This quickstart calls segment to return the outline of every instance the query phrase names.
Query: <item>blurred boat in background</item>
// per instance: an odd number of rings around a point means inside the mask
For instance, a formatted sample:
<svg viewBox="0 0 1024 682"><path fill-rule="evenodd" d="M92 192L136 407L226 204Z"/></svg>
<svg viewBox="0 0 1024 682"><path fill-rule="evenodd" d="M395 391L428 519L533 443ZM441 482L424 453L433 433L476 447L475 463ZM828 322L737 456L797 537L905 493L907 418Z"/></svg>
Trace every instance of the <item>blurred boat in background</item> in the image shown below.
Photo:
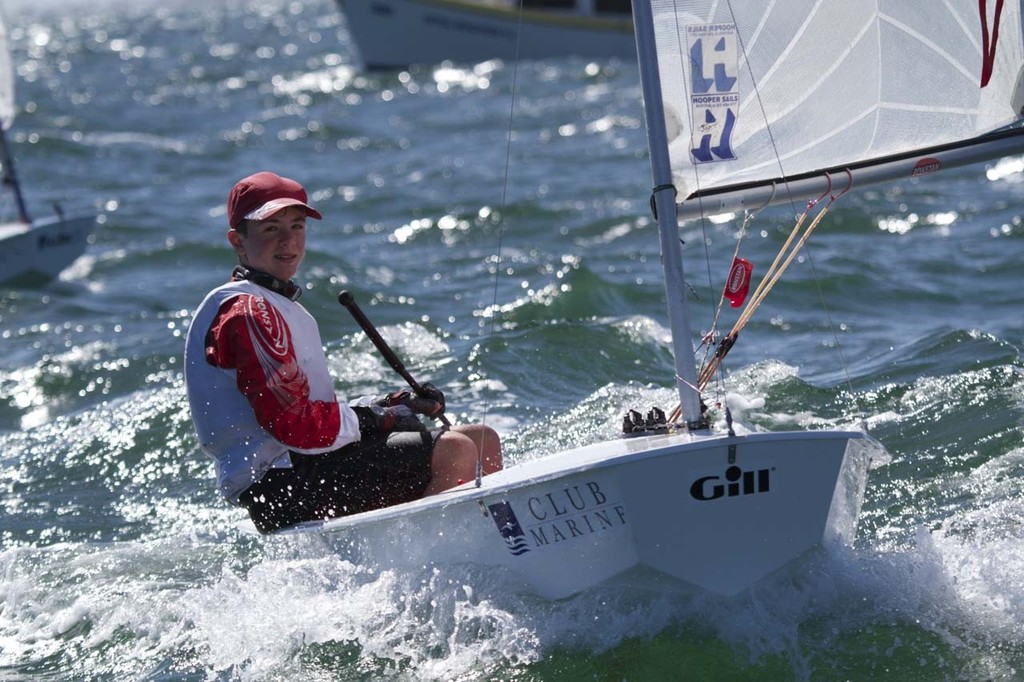
<svg viewBox="0 0 1024 682"><path fill-rule="evenodd" d="M8 43L8 32L5 24L0 20L0 161L3 167L2 183L17 211L16 219L0 221L0 284L23 278L52 279L84 253L95 223L95 216L86 215L67 218L59 207L55 205L55 215L34 221L28 212L15 169L7 134L15 118L15 76Z"/></svg>
<svg viewBox="0 0 1024 682"><path fill-rule="evenodd" d="M370 70L403 68L413 64L432 64L446 61L474 63L491 59L540 59L566 57L636 59L629 0L450 0L338 0L365 67Z"/></svg>

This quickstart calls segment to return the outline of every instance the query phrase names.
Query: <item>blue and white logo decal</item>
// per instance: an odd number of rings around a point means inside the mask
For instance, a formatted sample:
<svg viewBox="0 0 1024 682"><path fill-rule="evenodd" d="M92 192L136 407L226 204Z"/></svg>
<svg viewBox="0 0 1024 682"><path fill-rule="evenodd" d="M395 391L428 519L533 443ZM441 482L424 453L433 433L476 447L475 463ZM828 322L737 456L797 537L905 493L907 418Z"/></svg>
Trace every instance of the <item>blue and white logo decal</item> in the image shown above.
<svg viewBox="0 0 1024 682"><path fill-rule="evenodd" d="M737 120L739 103L737 47L738 42L735 24L708 24L687 26L687 43L691 69L690 80L692 91L690 96L693 126L691 144L691 150L695 163L706 163L737 158L732 146L732 137Z"/></svg>
<svg viewBox="0 0 1024 682"><path fill-rule="evenodd" d="M514 501L520 515L514 511L512 501L503 501L486 505L511 554L518 556L533 550L542 551L546 547L590 537L591 541L607 532L625 528L628 523L625 508L611 484L594 479L574 484L548 487L540 485L535 493Z"/></svg>
<svg viewBox="0 0 1024 682"><path fill-rule="evenodd" d="M510 504L506 501L487 505L492 518L497 526L499 532L505 541L512 555L518 556L529 551L524 532Z"/></svg>

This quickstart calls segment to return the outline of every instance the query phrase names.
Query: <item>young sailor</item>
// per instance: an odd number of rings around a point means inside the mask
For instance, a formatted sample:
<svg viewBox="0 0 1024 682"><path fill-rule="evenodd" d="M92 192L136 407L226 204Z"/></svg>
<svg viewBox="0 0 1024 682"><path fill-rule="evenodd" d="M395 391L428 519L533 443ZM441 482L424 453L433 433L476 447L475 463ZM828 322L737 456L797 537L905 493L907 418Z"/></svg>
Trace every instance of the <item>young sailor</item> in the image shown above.
<svg viewBox="0 0 1024 682"><path fill-rule="evenodd" d="M348 405L336 397L317 323L297 300L302 290L292 281L305 255L306 218L323 218L309 203L301 184L267 171L240 180L228 194L228 239L239 260L229 282L212 289L195 313L186 340L185 377L192 418L202 450L215 460L218 488L228 501L246 508L261 534L303 522L353 514L434 494L475 478L478 459L485 475L502 468L499 436L485 425L457 425L447 429L427 429L416 415L439 416L445 409L444 393L428 383L422 387L428 398L400 390L378 399L363 398Z"/></svg>

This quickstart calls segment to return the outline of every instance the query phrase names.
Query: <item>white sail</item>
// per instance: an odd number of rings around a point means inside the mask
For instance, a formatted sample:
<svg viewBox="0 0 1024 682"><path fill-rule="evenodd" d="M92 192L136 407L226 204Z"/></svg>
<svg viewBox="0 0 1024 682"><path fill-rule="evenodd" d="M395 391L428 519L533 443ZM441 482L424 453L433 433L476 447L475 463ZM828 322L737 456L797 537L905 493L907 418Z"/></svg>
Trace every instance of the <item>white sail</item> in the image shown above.
<svg viewBox="0 0 1024 682"><path fill-rule="evenodd" d="M968 162L1024 149L1020 130L994 136L991 150L972 151L970 142L1021 121L1018 76L1023 58L1020 1L882 0L843 2L824 0L725 1L717 0L652 0L673 178L680 199L702 197L700 201L684 202L683 216L761 206L774 195L775 201L793 201L793 186L781 180L815 177L814 191L826 189L820 170L832 168L836 185L846 187L851 170L854 184L933 171L945 165ZM877 177L877 165L898 161ZM967 148L950 158L942 153Z"/></svg>
<svg viewBox="0 0 1024 682"><path fill-rule="evenodd" d="M9 38L6 25L0 16L0 125L4 131L9 129L14 119L16 110L15 105L15 75L8 42Z"/></svg>

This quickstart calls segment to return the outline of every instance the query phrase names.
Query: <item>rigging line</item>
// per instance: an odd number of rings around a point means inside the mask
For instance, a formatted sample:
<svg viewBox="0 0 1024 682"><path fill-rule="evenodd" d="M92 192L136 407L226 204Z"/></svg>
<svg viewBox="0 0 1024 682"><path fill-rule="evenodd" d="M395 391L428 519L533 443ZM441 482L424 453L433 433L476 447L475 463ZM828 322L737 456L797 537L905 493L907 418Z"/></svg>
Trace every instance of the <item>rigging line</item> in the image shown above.
<svg viewBox="0 0 1024 682"><path fill-rule="evenodd" d="M776 274L771 275L777 266L780 258L792 242L811 210L824 196L809 204L799 218L785 245L759 285L740 318L712 357L711 362L703 367L698 378L698 392L703 391L711 377L715 374L725 355L734 342L739 331L749 320L754 311L790 263L795 255L804 245L810 234L817 226L827 213L832 203L852 188L853 178L852 173L845 168L849 178L848 187L837 195L833 195L828 203L817 215L800 239L794 249ZM747 48L738 29L736 35L739 51L746 66L769 141L776 160L789 202L795 214L795 200L790 187L772 127L767 115L765 106L759 86L747 54ZM822 302L843 366L852 389L847 366L840 347L828 310L824 305L824 298L821 294ZM699 175L694 165L694 175L698 193L697 198L703 225L703 208L699 188ZM734 26L739 27L731 0L725 0ZM828 184L825 194L831 192L831 176L826 172ZM817 278L812 262L812 273L817 284ZM714 320L716 325L718 316L716 312ZM773 199L776 190L773 184ZM707 252L707 242L705 238L705 249ZM709 284L711 282L709 265ZM722 310L720 301L718 311ZM685 79L686 70L682 69ZM979 0L983 5L986 0Z"/></svg>
<svg viewBox="0 0 1024 682"><path fill-rule="evenodd" d="M698 377L698 386L688 385L698 393L701 393L708 380L701 382L700 377L704 376L705 367L714 360L709 360L709 355L712 351L712 345L725 299L723 285L723 292L715 309L714 316L710 329L702 339L701 345L704 349L704 355ZM770 205L774 197L776 185L773 181L772 186L772 193L763 205L758 208L746 211L734 252L733 259L737 257L744 237L749 225L763 209ZM672 424L681 417L681 404L677 403L671 412L667 421ZM720 386L720 393L724 394L724 386ZM677 374L676 381L683 381ZM717 368L723 354L715 366ZM723 397L720 402L725 402Z"/></svg>
<svg viewBox="0 0 1024 682"><path fill-rule="evenodd" d="M795 210L795 200L789 186L783 164L771 125L768 119L758 83L747 55L746 46L738 29L736 33L739 50L747 66L755 96L765 124L765 129L769 139L791 207ZM767 273L762 280L741 316L742 324L739 319L727 338L732 337L727 346L723 347L721 353L716 353L712 360L713 368L705 367L710 372L705 376L703 370L699 378L699 385L702 390L721 362L728 350L735 341L735 336L746 323L764 297L781 275L781 270L774 278L769 286L757 297L768 277ZM795 249L782 267L783 272L788 265L795 253L801 249L810 233L814 230L828 211L834 201L847 192L852 187L853 177L850 169L844 169L848 176L849 182L846 188L837 195L833 195L828 203L818 214L799 242ZM852 395L852 383L849 377L848 366L843 355L839 341L823 296L820 291L820 286L811 260L812 274L816 283L828 324L832 332ZM809 204L800 217L780 255L788 246L794 235L806 218L814 204ZM734 25L738 25L731 0L725 0ZM828 184L825 194L831 192L831 176L825 172ZM997 16L1001 5L1003 0L997 0ZM985 0L979 0L980 5L984 10ZM985 14L982 10L983 24ZM988 26L982 26L984 31Z"/></svg>
<svg viewBox="0 0 1024 682"><path fill-rule="evenodd" d="M704 376L707 367L718 358L715 367L719 367L724 359L724 354L719 357L717 349L711 350L717 334L718 321L724 306L725 296L725 285L724 285L716 311L716 315L712 325L712 331L701 341L705 348L705 352L698 378L698 384L700 388L710 382L711 376L718 376L718 391L721 396L725 396L725 389L722 374L717 372L708 375L702 384L699 378ZM770 206L774 198L777 185L773 180L771 194L761 207L746 212L740 231L740 236L737 241L733 256L733 263L738 256L743 239L750 224L764 208ZM724 397L719 400L725 404Z"/></svg>
<svg viewBox="0 0 1024 682"><path fill-rule="evenodd" d="M678 3L673 3L672 7L674 19L673 24L675 31L675 45L678 56L678 68L682 78L684 91L688 92L692 89L689 80L690 73L687 68L686 56L687 52L683 36L680 30L681 20ZM701 233L704 244L704 258L709 286L712 282L712 269L707 237L707 219L703 206L703 198L700 191L701 185L701 180L696 164L691 164L692 168L693 181L699 209L699 217ZM694 126L693 113L692 108L684 107L687 120L687 130L692 131ZM712 317L714 314L714 304L710 302ZM694 349L694 357L698 355L699 349ZM685 243L680 235L680 243Z"/></svg>
<svg viewBox="0 0 1024 682"><path fill-rule="evenodd" d="M749 226L761 211L772 203L778 185L773 181L772 184L772 193L761 207L753 210L747 210L740 228L733 254L732 263L739 256L739 252L746 235ZM725 296L725 286L723 286L712 325L712 331L717 328L717 324L722 310L724 306Z"/></svg>
<svg viewBox="0 0 1024 682"><path fill-rule="evenodd" d="M730 273L727 278L714 311L714 316L710 326L710 330L701 338L700 347L704 349L703 356L701 360L698 377L702 376L706 368L712 361L713 355L716 351L715 342L718 337L719 322L726 298L725 294L732 272L732 268L730 265ZM739 256L740 249L748 228L757 212L746 211L738 235L731 262L734 264Z"/></svg>
<svg viewBox="0 0 1024 682"><path fill-rule="evenodd" d="M807 235L814 230L827 209L831 205L831 201L817 215L795 246L791 248L792 243L812 209L831 192L832 181L830 175L826 175L827 181L827 190L816 199L808 201L806 208L792 229L786 241L762 279L740 317L734 326L733 330L738 332L748 321L769 291L776 283L802 245L806 240ZM788 258L780 265L781 258L788 252ZM836 200L833 195L832 201Z"/></svg>
<svg viewBox="0 0 1024 682"><path fill-rule="evenodd" d="M776 160L789 202L793 206L795 201L786 179L786 174L778 147L760 90L752 65L747 55L746 46L738 29L739 25L731 0L727 0L726 5L734 26L737 26L736 34L737 44L751 82L754 93L771 146L773 154ZM697 170L697 164L693 164L693 171L698 205L705 245L705 259L709 286L713 287L713 279L707 240L702 197L700 193L700 185L699 174ZM684 81L687 73L683 56L685 52L682 48L681 37L677 37L680 59L680 70L683 75ZM678 18L678 7L675 5L676 17L677 36L679 23ZM768 203L773 199L778 187L773 183L772 196ZM717 362L713 361L716 368L720 364L722 356L718 356ZM718 316L713 307L712 314L716 324ZM706 377L704 381L698 383L702 390L707 382ZM806 209L800 221L801 224L807 212ZM692 118L689 122L691 131L693 126ZM715 326L708 333L713 334Z"/></svg>
<svg viewBox="0 0 1024 682"><path fill-rule="evenodd" d="M829 189L826 193L810 202L791 233L789 238L770 269L760 283L754 297L750 300L730 332L720 343L710 363L702 369L698 382L701 389L708 383L735 342L740 330L747 324L754 312L777 282L796 256L803 248L808 238L828 212L832 204L852 187L852 173L848 173L850 181L846 189L838 194L832 194L828 203L818 212L810 225L806 228L781 264L776 267L781 257L786 251L810 210L822 200L831 190L831 175L827 176Z"/></svg>
<svg viewBox="0 0 1024 682"><path fill-rule="evenodd" d="M491 324L487 336L492 339L496 334L499 310L498 303L498 293L499 280L503 258L503 238L505 233L506 209L508 196L513 127L518 89L518 75L523 22L523 0L519 0L516 33L516 40L513 61L508 124L506 136L506 145L500 206L497 251L495 255L491 311L492 309ZM483 435L481 435L481 441L478 445L478 452L475 475L475 485L478 489L482 485L483 467ZM489 402L485 399L483 403L482 423L485 423L489 408Z"/></svg>
<svg viewBox="0 0 1024 682"><path fill-rule="evenodd" d="M745 45L738 30L736 32L739 51L746 65L771 145L780 170L780 176L785 179L785 173L781 158L751 64L747 56ZM697 164L691 164L702 237L704 244L705 267L708 284L713 289L714 285L707 233L707 218L703 205L700 177ZM683 79L685 92L690 90L690 85L687 81L688 73L686 66L684 43L679 28L681 23L678 4L673 2L674 24L675 28L677 53L679 57L679 71ZM721 300L717 306L711 301L712 325L705 336L714 335L721 308ZM681 413L681 405L677 405L669 419L670 423L676 420ZM694 122L691 109L684 108L688 118L689 130L693 129ZM734 25L739 26L730 0L726 1ZM777 188L773 182L771 199L764 206L770 204L775 195ZM698 394L705 387L706 381L698 382ZM794 202L787 183L786 192L791 204ZM698 348L694 350L695 360L701 349ZM717 366L722 361L719 356Z"/></svg>
<svg viewBox="0 0 1024 682"><path fill-rule="evenodd" d="M718 325L724 305L726 299L725 294L725 287L723 286L718 302L714 309L714 313L712 321L710 325L710 330L702 337L700 345L705 348L705 361L706 363L707 353L711 352L711 346L717 334ZM738 255L749 224L752 220L753 214L746 212L739 231L731 262L735 262Z"/></svg>
<svg viewBox="0 0 1024 682"><path fill-rule="evenodd" d="M808 244L807 251L808 261L812 271L812 275L827 322L830 331L837 351L846 381L847 389L852 399L854 395L854 391L848 365L828 306L817 275L810 246ZM848 183L846 188L832 199L833 201L844 195L852 188L854 180L852 172L847 168Z"/></svg>
<svg viewBox="0 0 1024 682"><path fill-rule="evenodd" d="M794 212L796 212L795 200L789 186L782 159L766 109L757 80L750 61L747 56L746 46L743 40L741 33L738 29L738 24L731 0L727 0L726 4L733 23L737 27L736 36L739 52L742 56L748 72L761 115L770 144L780 172L780 176L785 187L786 195Z"/></svg>
<svg viewBox="0 0 1024 682"><path fill-rule="evenodd" d="M781 273L779 265L802 226L810 211L825 195L816 199L808 201L807 206L792 229L785 243L779 251L774 261L758 284L744 309L730 331L719 343L711 359L703 366L699 375L699 385L702 389L716 373L724 358L734 344L740 331L745 327L754 312L774 285ZM813 229L815 224L813 221L807 232ZM784 263L788 265L788 258ZM785 270L784 264L781 270ZM799 249L798 245L794 251ZM829 186L831 181L829 177Z"/></svg>

